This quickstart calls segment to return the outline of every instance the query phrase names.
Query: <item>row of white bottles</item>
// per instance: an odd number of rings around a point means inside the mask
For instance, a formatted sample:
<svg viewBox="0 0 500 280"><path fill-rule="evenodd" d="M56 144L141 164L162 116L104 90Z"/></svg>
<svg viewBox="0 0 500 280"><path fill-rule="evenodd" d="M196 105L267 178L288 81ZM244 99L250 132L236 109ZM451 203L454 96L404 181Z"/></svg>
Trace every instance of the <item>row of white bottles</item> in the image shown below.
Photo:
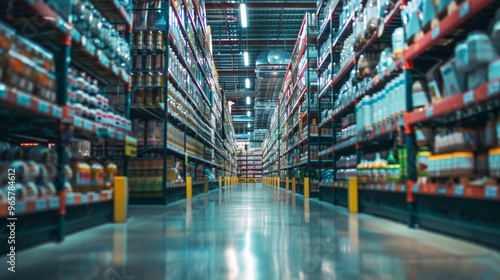
<svg viewBox="0 0 500 280"><path fill-rule="evenodd" d="M402 73L387 83L383 89L370 96L364 96L356 106L356 130L358 134L367 131L371 130L372 126L401 113L406 110L406 83L404 74Z"/></svg>

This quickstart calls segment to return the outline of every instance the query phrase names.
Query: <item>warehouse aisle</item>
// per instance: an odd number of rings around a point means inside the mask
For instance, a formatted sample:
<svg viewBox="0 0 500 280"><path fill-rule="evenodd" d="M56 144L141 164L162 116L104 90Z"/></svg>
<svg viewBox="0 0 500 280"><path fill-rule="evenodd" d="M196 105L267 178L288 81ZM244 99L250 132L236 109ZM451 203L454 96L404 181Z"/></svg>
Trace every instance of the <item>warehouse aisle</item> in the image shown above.
<svg viewBox="0 0 500 280"><path fill-rule="evenodd" d="M230 188L195 197L192 202L180 201L167 207L155 206L132 206L129 220L126 225L109 224L69 236L62 245L48 244L18 253L17 273L6 274L6 268L0 272L0 279L104 279L127 280L186 279L418 279L500 279L500 257L498 253L467 243L422 231L410 230L403 225L366 215L348 215L345 209L319 202L315 199L308 201L272 187L259 184L240 184ZM5 267L5 258L1 257L0 261Z"/></svg>

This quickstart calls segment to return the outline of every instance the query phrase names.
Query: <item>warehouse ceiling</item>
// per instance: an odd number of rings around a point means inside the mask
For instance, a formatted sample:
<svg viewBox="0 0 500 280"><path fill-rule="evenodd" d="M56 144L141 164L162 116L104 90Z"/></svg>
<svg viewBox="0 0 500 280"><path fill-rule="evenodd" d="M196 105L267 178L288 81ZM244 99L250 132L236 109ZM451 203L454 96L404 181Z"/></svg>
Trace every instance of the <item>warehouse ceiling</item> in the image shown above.
<svg viewBox="0 0 500 280"><path fill-rule="evenodd" d="M243 1L205 0L207 23L211 28L213 57L218 71L220 84L225 90L226 100L235 103L232 107L233 123L237 134L245 134L249 132L265 132L269 125L270 115L276 103L286 68L305 14L316 10L316 0L293 0L271 1L267 0ZM247 8L248 28L242 28L241 19L239 8L241 3L245 3ZM244 54L247 50L249 57L249 64L245 67ZM248 77L250 81L250 88L246 88L245 81ZM261 62L267 58L267 63L256 64L257 60ZM251 97L251 103L247 105L247 96ZM282 56L288 56L284 60Z"/></svg>

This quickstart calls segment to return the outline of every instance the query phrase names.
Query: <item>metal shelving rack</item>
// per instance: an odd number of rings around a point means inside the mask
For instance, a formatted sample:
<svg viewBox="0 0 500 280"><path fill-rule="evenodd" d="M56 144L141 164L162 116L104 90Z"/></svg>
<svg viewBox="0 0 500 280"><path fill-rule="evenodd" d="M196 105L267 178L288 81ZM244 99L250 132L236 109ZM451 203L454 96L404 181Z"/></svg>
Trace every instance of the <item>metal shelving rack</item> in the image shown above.
<svg viewBox="0 0 500 280"><path fill-rule="evenodd" d="M317 63L316 59L317 51L316 39L317 33L317 23L314 15L308 12L304 18L297 42L292 53L292 58L285 75L283 98L279 101L284 107L284 114L283 121L279 124L285 127L285 132L282 136L283 141L286 145L287 149L282 155L286 160L286 165L279 168L287 171L287 177L294 181L297 187L297 191L307 197L317 195L316 180L315 171L318 167L319 161L313 154L317 154L317 150L321 137L316 133L312 133L312 126L317 126L316 121L318 118L318 109L313 107L313 100L317 95L318 91L317 78Z"/></svg>
<svg viewBox="0 0 500 280"><path fill-rule="evenodd" d="M358 182L358 202L360 211L382 216L402 222L411 227L422 227L472 240L491 246L499 247L500 226L497 219L487 213L498 213L500 205L499 185L494 184L475 186L467 184L417 183L417 151L415 129L423 124L429 126L471 124L499 108L499 80L488 81L474 89L446 98L423 109L413 109L412 96L413 79L418 78L438 59L447 59L453 52L453 47L471 30L486 29L490 20L494 18L495 9L499 8L498 2L487 0L478 0L452 1L444 14L410 43L400 57L396 58L394 64L364 83L356 85L356 93L350 101L335 108L334 103L339 87L345 82L351 69L356 69L358 60L362 55L373 51L380 52L380 46L391 42L391 34L395 28L403 26L400 13L407 1L402 0L396 2L392 11L388 12L382 20L384 27L379 35L377 32L355 51L352 61L335 70L328 70L328 63L339 63L336 51L337 44L342 42L352 23L352 18L332 36L328 37L328 33L335 29L332 24L338 16L342 1L333 2L333 8L323 23L319 23L318 45L328 41L332 42L331 52L319 54L318 65L319 73L331 71L326 86L320 89L319 98L331 101L331 106L319 109L333 109L333 117L320 120L320 127L332 127L332 145L325 146L321 154L321 168L337 171L336 162L338 155L355 154L358 164L364 154L391 148L396 145L406 148L406 159L407 171L400 182L384 183ZM373 125L372 129L356 136L354 141L347 143L339 143L337 137L340 118L353 111L362 97L372 94L386 85L397 75L403 73L406 83L406 112ZM320 198L339 205L348 206L347 182L334 177L334 181L322 182ZM318 16L325 8L324 1L320 1L318 8ZM334 159L333 164L325 164L323 159Z"/></svg>
<svg viewBox="0 0 500 280"><path fill-rule="evenodd" d="M137 184L137 189L132 189L131 203L156 203L165 204L169 201L184 197L186 193L186 182L192 181L193 195L203 191L205 173L197 172L199 168L212 168L217 177L234 177L236 164L234 147L234 132L227 109L225 98L221 93L212 56L209 52L204 31L203 14L197 1L175 0L165 1L166 7L161 10L164 14L168 24L163 31L164 47L163 53L165 61L163 73L164 77L163 98L163 104L150 106L132 105L132 116L137 119L146 120L143 130L147 130L147 122L155 119L161 121L163 125L161 145L153 145L148 143L147 131L144 135L144 140L138 152L138 157L142 160L148 158L147 154L152 154L164 160L161 169L162 181L152 189L145 190L140 188L141 184ZM186 104L182 109L187 110L199 119L197 124L190 124L189 116L185 119L169 108L169 104L174 97L168 90L169 86L173 86L182 96ZM169 157L183 163L183 170L179 170L183 177L185 183L168 183L167 178L167 170L175 166L168 166L167 161ZM183 132L184 141L181 148L168 141L169 130L169 125ZM178 60L186 71L186 77L176 77L171 68L169 55L173 55ZM194 143L199 143L203 145L203 155L195 155L187 150L188 139ZM193 178L187 174L187 166L190 161L195 163L195 169L194 174L204 174ZM199 126L207 126L210 132L206 136ZM135 50L132 54L139 55L148 52L143 50ZM138 12L145 10L150 11L155 9L133 8ZM181 33L177 37L174 33ZM190 68L194 64L194 69Z"/></svg>
<svg viewBox="0 0 500 280"><path fill-rule="evenodd" d="M68 69L71 64L88 73L105 85L120 85L126 89L130 86L130 78L129 71L111 60L105 53L90 42L85 42L79 30L71 25L68 20L72 14L72 3L68 0L64 8L50 1L32 0L19 0L0 7L1 19L21 32L28 32L26 28L31 26L36 31L30 38L54 54L57 90L55 104L44 101L33 95L29 95L10 88L3 84L0 85L0 105L2 114L15 125L3 131L2 138L18 144L23 141L37 142L41 145L54 143L57 156L57 177L55 183L57 195L53 197L43 197L19 200L16 204L15 217L19 216L16 225L16 248L20 249L47 241L63 241L66 234L101 223L111 221L113 212L112 191L77 193L66 193L65 188L65 175L64 168L67 159L66 148L72 142L84 140L107 142L125 149L126 141L133 143L135 139L122 130L76 116L68 101ZM131 6L124 7L113 1L91 1L95 6L110 23L124 27L122 34L130 42ZM0 204L0 222L5 225L7 216L13 216L6 204ZM7 242L0 244L1 253L7 252ZM124 152L123 160L126 165L127 160Z"/></svg>
<svg viewBox="0 0 500 280"><path fill-rule="evenodd" d="M261 180L263 176L262 152L262 148L254 148L246 146L244 150L240 150L237 155L238 165L238 177L240 180L245 179L246 181L251 180Z"/></svg>

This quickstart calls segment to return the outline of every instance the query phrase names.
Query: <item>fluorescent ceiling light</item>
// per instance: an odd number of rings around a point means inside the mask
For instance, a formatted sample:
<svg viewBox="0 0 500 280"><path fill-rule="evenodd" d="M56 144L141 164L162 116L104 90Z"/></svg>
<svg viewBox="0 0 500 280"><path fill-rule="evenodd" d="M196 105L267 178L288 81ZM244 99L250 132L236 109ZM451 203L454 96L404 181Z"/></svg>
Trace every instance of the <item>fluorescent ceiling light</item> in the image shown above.
<svg viewBox="0 0 500 280"><path fill-rule="evenodd" d="M245 86L247 89L250 88L250 82L249 78L246 78L245 82Z"/></svg>
<svg viewBox="0 0 500 280"><path fill-rule="evenodd" d="M249 111L247 111L247 116L250 117L251 116L251 112Z"/></svg>
<svg viewBox="0 0 500 280"><path fill-rule="evenodd" d="M250 105L251 101L250 97L248 95L246 98L246 104L249 105Z"/></svg>
<svg viewBox="0 0 500 280"><path fill-rule="evenodd" d="M242 3L241 5L240 3L240 9L241 23L243 28L247 28L248 24L247 21L247 17L246 4Z"/></svg>
<svg viewBox="0 0 500 280"><path fill-rule="evenodd" d="M244 65L247 66L249 65L249 56L247 51L245 51L244 54Z"/></svg>
<svg viewBox="0 0 500 280"><path fill-rule="evenodd" d="M251 126L251 124L249 122L247 126L249 129Z"/></svg>

